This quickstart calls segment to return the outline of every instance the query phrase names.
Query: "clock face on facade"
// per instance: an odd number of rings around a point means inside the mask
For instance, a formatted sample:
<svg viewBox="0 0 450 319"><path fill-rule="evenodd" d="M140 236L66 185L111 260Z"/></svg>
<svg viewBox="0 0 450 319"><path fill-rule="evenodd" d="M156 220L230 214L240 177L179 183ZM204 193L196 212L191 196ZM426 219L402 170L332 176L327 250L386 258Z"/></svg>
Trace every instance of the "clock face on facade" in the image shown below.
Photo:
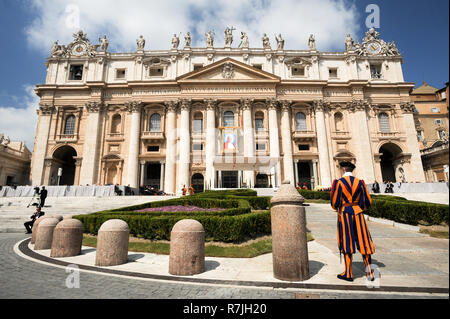
<svg viewBox="0 0 450 319"><path fill-rule="evenodd" d="M86 47L82 44L78 44L73 47L72 52L75 55L83 55L85 53L86 49Z"/></svg>
<svg viewBox="0 0 450 319"><path fill-rule="evenodd" d="M369 54L375 55L380 53L381 51L381 45L377 42L371 42L367 44L367 50Z"/></svg>

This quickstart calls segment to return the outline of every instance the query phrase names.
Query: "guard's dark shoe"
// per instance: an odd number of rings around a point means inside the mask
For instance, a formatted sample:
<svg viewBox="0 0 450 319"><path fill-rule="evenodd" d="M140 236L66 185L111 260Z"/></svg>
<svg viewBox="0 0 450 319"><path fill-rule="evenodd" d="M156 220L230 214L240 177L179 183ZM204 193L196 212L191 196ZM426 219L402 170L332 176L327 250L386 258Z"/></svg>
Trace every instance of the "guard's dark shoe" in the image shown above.
<svg viewBox="0 0 450 319"><path fill-rule="evenodd" d="M32 234L32 232L25 232L25 234Z"/></svg>
<svg viewBox="0 0 450 319"><path fill-rule="evenodd" d="M353 278L349 278L344 276L340 274L338 274L337 277L338 278L342 280L349 281L349 282L353 282Z"/></svg>

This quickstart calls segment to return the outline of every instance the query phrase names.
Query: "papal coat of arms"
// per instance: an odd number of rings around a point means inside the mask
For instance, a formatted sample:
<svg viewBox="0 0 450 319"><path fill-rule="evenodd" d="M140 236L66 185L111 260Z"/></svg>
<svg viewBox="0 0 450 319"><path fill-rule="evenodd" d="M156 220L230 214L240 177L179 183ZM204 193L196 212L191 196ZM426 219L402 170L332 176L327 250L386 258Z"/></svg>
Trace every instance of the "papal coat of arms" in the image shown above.
<svg viewBox="0 0 450 319"><path fill-rule="evenodd" d="M228 62L226 63L225 63L223 67L222 74L223 78L228 79L230 79L234 77L234 68L232 63Z"/></svg>

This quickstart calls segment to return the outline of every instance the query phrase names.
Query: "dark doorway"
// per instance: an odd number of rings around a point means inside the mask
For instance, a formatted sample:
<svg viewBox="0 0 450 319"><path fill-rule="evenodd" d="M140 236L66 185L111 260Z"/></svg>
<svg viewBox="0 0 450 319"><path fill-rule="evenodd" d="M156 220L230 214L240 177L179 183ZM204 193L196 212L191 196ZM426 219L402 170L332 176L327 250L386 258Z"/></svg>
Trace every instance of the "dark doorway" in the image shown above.
<svg viewBox="0 0 450 319"><path fill-rule="evenodd" d="M257 174L256 177L256 183L255 188L268 188L269 186L268 175L266 174Z"/></svg>
<svg viewBox="0 0 450 319"><path fill-rule="evenodd" d="M75 174L75 170L76 166L75 165L77 154L74 148L70 146L64 146L57 149L53 154L53 158L56 163L58 168L62 168L62 175L59 180L59 185L65 185L70 186L74 185ZM55 184L58 184L57 179Z"/></svg>
<svg viewBox="0 0 450 319"><path fill-rule="evenodd" d="M300 186L303 187L305 182L309 190L311 190L311 167L310 162L298 162L297 167L298 171L297 182L300 183Z"/></svg>
<svg viewBox="0 0 450 319"><path fill-rule="evenodd" d="M225 188L238 188L238 171L222 171L222 187Z"/></svg>
<svg viewBox="0 0 450 319"><path fill-rule="evenodd" d="M149 186L154 188L158 190L160 190L161 182L161 164L159 163L147 163L146 170L146 186Z"/></svg>
<svg viewBox="0 0 450 319"><path fill-rule="evenodd" d="M382 175L383 182L389 181L394 183L396 180L394 162L401 153L401 149L396 145L391 143L389 143L382 146L378 152L382 154L380 158L380 163Z"/></svg>
<svg viewBox="0 0 450 319"><path fill-rule="evenodd" d="M14 177L12 176L7 176L6 181L6 186L13 186Z"/></svg>
<svg viewBox="0 0 450 319"><path fill-rule="evenodd" d="M191 183L193 186L195 193L205 192L204 191L204 178L202 174L198 173L197 173L193 175L191 179Z"/></svg>

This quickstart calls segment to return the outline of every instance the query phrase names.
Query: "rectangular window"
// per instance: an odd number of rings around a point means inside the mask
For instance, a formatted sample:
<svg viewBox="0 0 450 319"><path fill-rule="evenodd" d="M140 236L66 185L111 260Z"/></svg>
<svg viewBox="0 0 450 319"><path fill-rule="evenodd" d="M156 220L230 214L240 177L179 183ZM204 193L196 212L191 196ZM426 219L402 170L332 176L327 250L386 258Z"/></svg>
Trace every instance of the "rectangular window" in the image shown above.
<svg viewBox="0 0 450 319"><path fill-rule="evenodd" d="M435 108L431 108L431 112L434 113L440 113L440 108L434 107Z"/></svg>
<svg viewBox="0 0 450 319"><path fill-rule="evenodd" d="M374 79L381 79L382 77L381 68L381 64L371 64L370 66L371 78Z"/></svg>
<svg viewBox="0 0 450 319"><path fill-rule="evenodd" d="M203 120L201 119L194 119L194 132L199 133L201 133L203 130Z"/></svg>
<svg viewBox="0 0 450 319"><path fill-rule="evenodd" d="M203 144L197 143L195 144L193 144L193 150L196 151L202 151L203 149Z"/></svg>
<svg viewBox="0 0 450 319"><path fill-rule="evenodd" d="M159 77L163 76L163 68L150 68L150 77Z"/></svg>
<svg viewBox="0 0 450 319"><path fill-rule="evenodd" d="M159 152L159 146L150 145L152 146L148 146L147 149L148 152Z"/></svg>
<svg viewBox="0 0 450 319"><path fill-rule="evenodd" d="M423 131L418 131L417 134L418 141L422 141L423 139Z"/></svg>
<svg viewBox="0 0 450 319"><path fill-rule="evenodd" d="M69 78L69 80L79 81L82 80L83 74L83 65L70 65Z"/></svg>
<svg viewBox="0 0 450 319"><path fill-rule="evenodd" d="M255 119L255 129L257 132L260 131L264 131L264 120L262 119Z"/></svg>
<svg viewBox="0 0 450 319"><path fill-rule="evenodd" d="M126 75L126 70L124 69L116 69L116 79L125 79Z"/></svg>
<svg viewBox="0 0 450 319"><path fill-rule="evenodd" d="M305 144L299 144L298 147L299 151L308 151L310 150L310 146Z"/></svg>
<svg viewBox="0 0 450 319"><path fill-rule="evenodd" d="M338 72L337 68L329 68L329 78L337 78L338 76Z"/></svg>
<svg viewBox="0 0 450 319"><path fill-rule="evenodd" d="M262 69L262 64L253 64L252 66L257 69L263 70Z"/></svg>
<svg viewBox="0 0 450 319"><path fill-rule="evenodd" d="M291 72L292 76L303 76L305 75L305 71L304 67L292 67L292 68Z"/></svg>
<svg viewBox="0 0 450 319"><path fill-rule="evenodd" d="M264 143L257 143L256 146L256 150L259 151L265 151L266 149L266 144Z"/></svg>
<svg viewBox="0 0 450 319"><path fill-rule="evenodd" d="M194 64L193 69L195 71L201 69L203 66L203 64Z"/></svg>
<svg viewBox="0 0 450 319"><path fill-rule="evenodd" d="M443 120L441 119L436 119L438 120L434 120L434 124L437 125L442 125L443 124Z"/></svg>

